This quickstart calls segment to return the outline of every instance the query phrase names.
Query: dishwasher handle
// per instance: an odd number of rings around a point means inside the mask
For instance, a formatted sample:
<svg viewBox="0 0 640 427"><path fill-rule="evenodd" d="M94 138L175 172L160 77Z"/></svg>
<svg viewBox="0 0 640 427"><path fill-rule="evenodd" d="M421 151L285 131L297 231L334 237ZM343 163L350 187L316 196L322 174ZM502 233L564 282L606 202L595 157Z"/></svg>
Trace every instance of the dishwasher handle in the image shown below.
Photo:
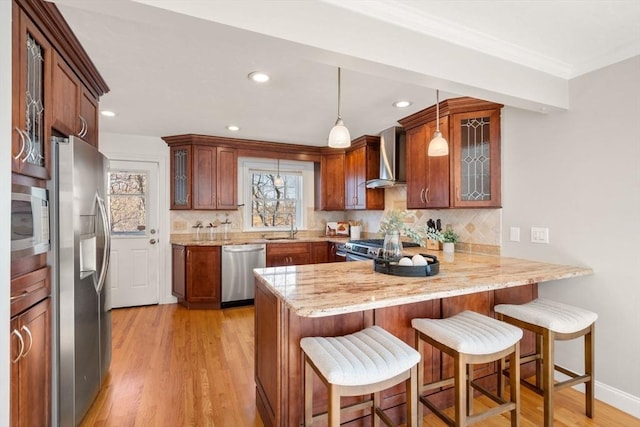
<svg viewBox="0 0 640 427"><path fill-rule="evenodd" d="M255 246L245 247L238 245L241 247L237 247L223 246L223 251L233 253L238 253L255 252L264 251L265 247L264 246L260 246L256 247Z"/></svg>

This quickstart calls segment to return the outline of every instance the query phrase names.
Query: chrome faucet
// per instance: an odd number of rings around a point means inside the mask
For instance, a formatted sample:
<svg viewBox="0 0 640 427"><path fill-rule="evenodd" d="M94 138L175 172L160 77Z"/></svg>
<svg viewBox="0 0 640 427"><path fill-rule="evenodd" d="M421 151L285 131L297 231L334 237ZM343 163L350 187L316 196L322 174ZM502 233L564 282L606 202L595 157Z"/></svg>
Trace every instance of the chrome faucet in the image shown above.
<svg viewBox="0 0 640 427"><path fill-rule="evenodd" d="M289 237L290 239L294 239L295 238L295 234L298 232L297 227L294 231L294 219L292 214L290 213L288 213L286 217L290 222L290 226L291 226L289 233Z"/></svg>

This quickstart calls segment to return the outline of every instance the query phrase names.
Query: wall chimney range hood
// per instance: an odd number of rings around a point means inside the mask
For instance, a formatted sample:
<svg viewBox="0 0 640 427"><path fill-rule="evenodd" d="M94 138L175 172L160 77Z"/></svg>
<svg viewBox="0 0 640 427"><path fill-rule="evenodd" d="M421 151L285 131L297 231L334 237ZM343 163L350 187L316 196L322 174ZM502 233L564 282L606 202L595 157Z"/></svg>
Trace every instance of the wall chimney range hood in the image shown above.
<svg viewBox="0 0 640 427"><path fill-rule="evenodd" d="M377 179L366 181L366 188L383 188L406 184L406 162L405 139L405 133L402 127L392 127L385 130L380 133L380 173Z"/></svg>

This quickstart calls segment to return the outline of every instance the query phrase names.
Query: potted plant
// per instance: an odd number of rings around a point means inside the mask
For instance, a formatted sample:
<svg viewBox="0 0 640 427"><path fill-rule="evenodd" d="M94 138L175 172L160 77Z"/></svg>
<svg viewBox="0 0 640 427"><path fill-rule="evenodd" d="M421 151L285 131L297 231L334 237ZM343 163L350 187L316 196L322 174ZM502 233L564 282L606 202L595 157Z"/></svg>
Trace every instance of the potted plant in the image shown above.
<svg viewBox="0 0 640 427"><path fill-rule="evenodd" d="M425 247L425 239L429 239L438 241L442 241L442 235L438 230L426 226L420 227L415 225L415 214L407 211L390 210L386 212L380 223L379 232L384 233L384 239L383 252L385 258L394 261L402 257L402 245L401 236L407 236L411 241Z"/></svg>
<svg viewBox="0 0 640 427"><path fill-rule="evenodd" d="M459 241L459 236L452 228L448 228L442 233L443 243L443 251L447 253L453 253L455 249L455 243Z"/></svg>

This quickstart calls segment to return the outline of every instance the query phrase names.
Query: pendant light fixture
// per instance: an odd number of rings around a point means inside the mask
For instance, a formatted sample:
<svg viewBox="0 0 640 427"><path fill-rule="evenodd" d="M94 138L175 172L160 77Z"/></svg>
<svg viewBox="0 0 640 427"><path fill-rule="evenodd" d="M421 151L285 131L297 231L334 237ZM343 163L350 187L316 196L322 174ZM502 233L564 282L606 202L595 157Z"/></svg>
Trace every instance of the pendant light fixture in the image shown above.
<svg viewBox="0 0 640 427"><path fill-rule="evenodd" d="M344 124L340 114L341 92L341 70L338 66L338 116L334 126L331 130L328 139L328 146L332 148L346 148L351 145L351 141L350 134L348 130Z"/></svg>
<svg viewBox="0 0 640 427"><path fill-rule="evenodd" d="M280 174L279 163L280 162L278 158L277 161L277 174L274 180L274 186L279 187L285 186L284 185L284 180L281 176Z"/></svg>
<svg viewBox="0 0 640 427"><path fill-rule="evenodd" d="M439 126L439 90L436 90L436 130L429 144L428 149L428 156L432 157L449 155L448 143L441 133Z"/></svg>

